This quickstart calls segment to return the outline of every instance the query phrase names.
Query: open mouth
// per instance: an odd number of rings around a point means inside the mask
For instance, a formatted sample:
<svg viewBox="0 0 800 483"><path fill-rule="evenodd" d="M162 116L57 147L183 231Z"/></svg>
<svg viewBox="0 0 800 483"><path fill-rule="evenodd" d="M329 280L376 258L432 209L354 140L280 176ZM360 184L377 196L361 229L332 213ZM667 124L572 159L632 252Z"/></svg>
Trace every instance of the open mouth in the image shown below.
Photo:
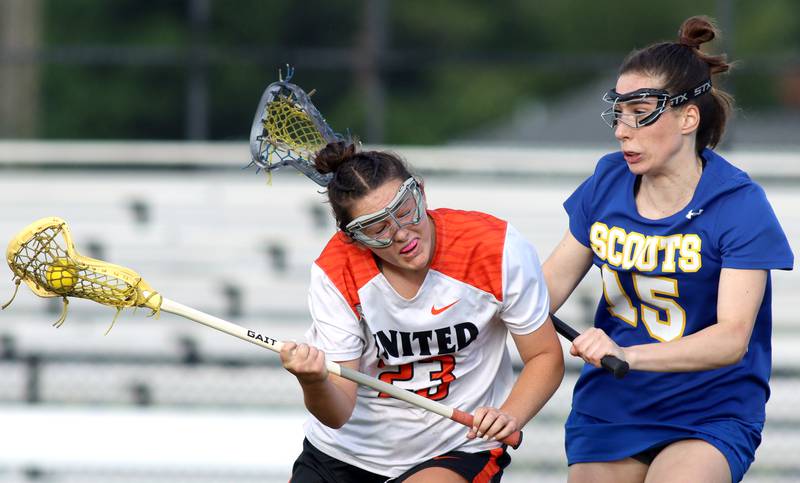
<svg viewBox="0 0 800 483"><path fill-rule="evenodd" d="M632 151L623 151L623 156L627 163L635 163L641 160L643 154Z"/></svg>
<svg viewBox="0 0 800 483"><path fill-rule="evenodd" d="M400 250L400 254L404 255L409 253L413 251L418 245L418 239L414 239L405 246Z"/></svg>

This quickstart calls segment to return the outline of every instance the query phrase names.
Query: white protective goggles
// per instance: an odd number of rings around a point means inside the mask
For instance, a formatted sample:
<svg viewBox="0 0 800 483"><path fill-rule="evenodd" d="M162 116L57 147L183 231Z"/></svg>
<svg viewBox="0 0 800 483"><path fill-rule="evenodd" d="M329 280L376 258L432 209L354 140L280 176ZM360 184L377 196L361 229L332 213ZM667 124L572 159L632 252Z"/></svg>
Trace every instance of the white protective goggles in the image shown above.
<svg viewBox="0 0 800 483"><path fill-rule="evenodd" d="M359 216L346 225L345 232L353 239L369 247L376 248L384 248L390 246L397 231L405 226L418 224L425 212L422 192L416 180L411 176L400 187L397 194L386 208L374 213Z"/></svg>
<svg viewBox="0 0 800 483"><path fill-rule="evenodd" d="M629 93L620 94L614 89L607 91L602 100L613 105L601 113L601 117L608 126L614 128L620 123L632 128L638 128L653 124L669 108L677 107L711 90L712 85L710 78L695 88L672 97L666 90L660 89L642 88Z"/></svg>

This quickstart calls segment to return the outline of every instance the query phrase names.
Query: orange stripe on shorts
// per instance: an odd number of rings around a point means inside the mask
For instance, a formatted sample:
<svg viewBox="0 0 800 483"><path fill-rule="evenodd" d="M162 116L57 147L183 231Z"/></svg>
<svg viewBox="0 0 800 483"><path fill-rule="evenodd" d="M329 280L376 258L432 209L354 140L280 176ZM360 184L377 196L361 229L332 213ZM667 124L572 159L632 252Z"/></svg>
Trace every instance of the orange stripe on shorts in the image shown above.
<svg viewBox="0 0 800 483"><path fill-rule="evenodd" d="M473 479L473 483L489 483L492 479L500 470L497 460L503 453L503 448L499 447L490 450L491 457L480 473Z"/></svg>

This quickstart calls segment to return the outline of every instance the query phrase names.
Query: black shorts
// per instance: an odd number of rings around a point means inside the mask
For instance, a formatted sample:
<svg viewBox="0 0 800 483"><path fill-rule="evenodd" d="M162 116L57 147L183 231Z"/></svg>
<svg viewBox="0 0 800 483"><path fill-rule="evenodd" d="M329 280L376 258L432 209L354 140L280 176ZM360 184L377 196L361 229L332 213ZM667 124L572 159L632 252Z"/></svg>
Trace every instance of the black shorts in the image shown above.
<svg viewBox="0 0 800 483"><path fill-rule="evenodd" d="M291 483L385 483L390 477L372 473L329 456L316 448L306 439L304 439L302 452L293 465L292 475L289 481Z"/></svg>
<svg viewBox="0 0 800 483"><path fill-rule="evenodd" d="M396 478L388 480L392 483L398 483L424 469L434 467L447 468L462 476L469 482L478 481L489 483L495 483L500 482L504 469L510 464L511 458L505 445L491 450L474 453L470 453L459 451L452 451L435 457L412 468Z"/></svg>
<svg viewBox="0 0 800 483"><path fill-rule="evenodd" d="M424 469L434 467L447 468L462 476L468 481L472 481L480 476L482 481L489 483L499 482L505 468L509 465L511 458L505 446L491 450L475 453L452 451L435 457L417 465L395 478L372 473L329 456L316 448L306 440L303 441L303 451L294 464L290 483L400 483L414 474Z"/></svg>

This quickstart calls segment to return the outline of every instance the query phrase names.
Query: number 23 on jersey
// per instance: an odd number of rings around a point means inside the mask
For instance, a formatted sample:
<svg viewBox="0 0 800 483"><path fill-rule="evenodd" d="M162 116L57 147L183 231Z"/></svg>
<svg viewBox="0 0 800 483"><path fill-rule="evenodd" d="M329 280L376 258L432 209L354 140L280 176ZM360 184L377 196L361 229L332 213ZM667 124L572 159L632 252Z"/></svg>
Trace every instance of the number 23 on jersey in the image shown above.
<svg viewBox="0 0 800 483"><path fill-rule="evenodd" d="M448 396L451 382L457 378L452 374L456 364L454 355L439 355L415 362L400 365L393 369L382 372L379 376L380 380L393 385L395 381L409 381L414 380L415 376L421 376L425 378L419 383L428 387L414 391L419 395L438 402ZM380 369L387 367L381 359L378 364ZM391 397L387 394L380 392L378 397Z"/></svg>

